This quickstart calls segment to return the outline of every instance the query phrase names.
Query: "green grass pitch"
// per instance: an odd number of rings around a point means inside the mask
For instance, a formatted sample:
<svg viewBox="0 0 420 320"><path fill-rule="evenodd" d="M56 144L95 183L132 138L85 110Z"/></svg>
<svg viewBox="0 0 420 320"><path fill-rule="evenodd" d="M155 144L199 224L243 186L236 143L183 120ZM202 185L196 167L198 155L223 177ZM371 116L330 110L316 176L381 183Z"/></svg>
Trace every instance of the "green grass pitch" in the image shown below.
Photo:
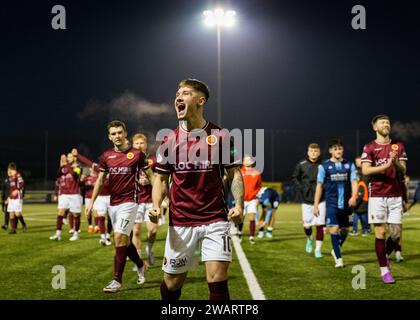
<svg viewBox="0 0 420 320"><path fill-rule="evenodd" d="M330 236L326 235L323 248L323 258L318 260L311 254L305 253L305 238L300 221L300 206L293 204L281 204L276 216L277 220L273 239L257 239L256 244L252 245L247 242L248 222L244 228L245 234L242 246L265 295L269 299L279 300L284 299L416 299L420 296L420 205L415 206L405 219L403 235L403 254L405 261L398 264L392 262L392 270L397 282L395 285L384 285L381 280L374 250L374 237L349 237L343 247L343 257L346 267L336 271L331 254ZM16 235L10 235L0 229L0 299L101 299L160 299L159 286L163 275L161 268L167 225L161 226L155 246L156 264L149 269L146 275L147 282L141 286L136 285L136 273L132 271L132 262L127 262L123 282L123 291L116 294L103 294L102 289L112 278L114 247L100 247L98 234L88 234L86 220L82 217L82 230L79 241L69 242L68 225L63 227L63 241L55 242L48 239L55 231L56 205L24 205L24 213L28 226L26 234L21 232L20 226ZM208 299L208 290L205 278L204 266L201 262L199 267L190 273L183 289L181 299ZM232 299L252 299L235 254L230 269L229 287ZM54 276L51 269L56 265L65 266L66 276L66 289L53 289L51 284ZM363 266L366 271L366 289L355 290L352 286L352 279L357 275L351 272L355 265Z"/></svg>

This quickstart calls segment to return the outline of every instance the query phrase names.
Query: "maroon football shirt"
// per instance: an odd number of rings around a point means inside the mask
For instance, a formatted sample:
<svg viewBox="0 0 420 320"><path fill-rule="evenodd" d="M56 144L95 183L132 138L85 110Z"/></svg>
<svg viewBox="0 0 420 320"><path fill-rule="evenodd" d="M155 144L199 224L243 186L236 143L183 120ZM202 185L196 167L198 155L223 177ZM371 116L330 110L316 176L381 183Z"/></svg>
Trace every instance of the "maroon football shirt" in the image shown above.
<svg viewBox="0 0 420 320"><path fill-rule="evenodd" d="M12 177L8 177L9 181L9 198L12 199L22 199L22 191L24 187L24 181L20 173L19 172L15 172L17 173ZM16 195L12 195L12 193L16 190L18 191Z"/></svg>
<svg viewBox="0 0 420 320"><path fill-rule="evenodd" d="M99 168L99 164L93 162L84 156L80 154L79 153L77 157L80 162L85 165L92 168L95 172L99 173L100 172ZM103 186L99 194L101 196L109 196L110 194L109 187L109 175L107 175L104 182Z"/></svg>
<svg viewBox="0 0 420 320"><path fill-rule="evenodd" d="M85 197L89 199L93 196L92 195L95 183L96 183L97 177L95 176L88 175L85 179L84 183L85 185L85 191L86 189Z"/></svg>
<svg viewBox="0 0 420 320"><path fill-rule="evenodd" d="M60 167L57 173L57 178L60 178L60 194L63 195L69 195L80 194L79 182L80 180L80 175L74 171L74 169L71 165L67 164L67 165Z"/></svg>
<svg viewBox="0 0 420 320"><path fill-rule="evenodd" d="M127 151L115 151L114 148L103 153L99 166L100 170L109 174L109 178L110 204L113 206L129 202L137 203L138 193L138 178L140 169L146 167L147 165L145 154L139 150L130 147Z"/></svg>
<svg viewBox="0 0 420 320"><path fill-rule="evenodd" d="M382 174L370 175L370 197L402 197L402 192L397 168L393 165ZM398 159L402 161L408 161L404 146L401 142L393 141L387 144L379 144L375 141L372 141L364 146L363 153L361 157L361 161L371 163L373 167L382 165L388 161L390 152L394 150L398 152Z"/></svg>
<svg viewBox="0 0 420 320"><path fill-rule="evenodd" d="M196 226L205 225L220 221L227 221L227 211L224 196L223 180L224 168L231 168L239 165L240 159L235 161L235 151L227 131L223 131L214 124L207 122L204 128L190 132L179 126L169 135L165 138L157 152L156 172L171 175L170 196L170 226ZM201 150L207 150L207 154L201 155ZM227 151L227 157L221 155ZM173 161L165 161L170 157ZM194 155L200 156L194 160ZM221 163L225 157L225 163ZM223 150L222 145L226 146Z"/></svg>
<svg viewBox="0 0 420 320"><path fill-rule="evenodd" d="M150 184L148 185L139 185L139 197L138 199L139 203L152 203L152 185ZM156 162L156 158L155 156L151 156L147 158L147 163L148 163L147 167L150 167L153 172L155 172ZM140 176L144 176L147 174L143 171L145 170L140 170Z"/></svg>

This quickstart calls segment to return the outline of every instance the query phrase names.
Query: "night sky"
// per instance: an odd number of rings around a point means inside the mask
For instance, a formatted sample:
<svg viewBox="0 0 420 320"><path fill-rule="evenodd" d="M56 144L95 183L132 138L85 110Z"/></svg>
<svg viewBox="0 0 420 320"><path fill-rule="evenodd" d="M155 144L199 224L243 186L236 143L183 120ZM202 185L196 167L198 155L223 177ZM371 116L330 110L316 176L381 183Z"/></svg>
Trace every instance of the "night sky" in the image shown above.
<svg viewBox="0 0 420 320"><path fill-rule="evenodd" d="M119 118L127 121L129 132L146 131L152 141L154 132L161 128L175 128L177 123L172 103L178 81L188 77L201 79L210 85L211 97L206 109L206 116L211 121L216 121L216 31L204 26L201 12L217 2L192 0L149 2L135 1L25 1L2 3L0 8L1 62L1 87L0 166L4 169L9 161L15 161L30 179L45 178L45 136L48 131L48 178L53 179L59 156L75 146L94 160L108 147L105 126L110 119ZM295 163L305 156L307 143L318 142L324 147L331 138L340 137L344 140L348 157L353 158L365 143L375 138L370 126L371 117L380 113L388 114L397 126L394 135L406 142L409 159L408 175L420 177L420 10L410 1L280 1L245 0L222 2L237 11L237 26L222 31L222 85L223 127L266 129L264 180L288 181ZM51 8L56 4L64 5L67 12L67 30L52 30L51 25ZM367 31L351 29L352 5L363 4L367 11Z"/></svg>

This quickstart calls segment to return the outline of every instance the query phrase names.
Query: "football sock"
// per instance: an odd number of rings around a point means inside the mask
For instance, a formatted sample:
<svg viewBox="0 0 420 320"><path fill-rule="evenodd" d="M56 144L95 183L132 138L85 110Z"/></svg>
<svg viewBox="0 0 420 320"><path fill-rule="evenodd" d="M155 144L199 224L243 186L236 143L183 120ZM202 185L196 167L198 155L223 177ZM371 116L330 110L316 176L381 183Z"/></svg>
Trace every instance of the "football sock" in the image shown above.
<svg viewBox="0 0 420 320"><path fill-rule="evenodd" d="M243 227L243 223L240 223L238 226L239 232L242 232Z"/></svg>
<svg viewBox="0 0 420 320"><path fill-rule="evenodd" d="M264 231L264 226L263 226L259 228L259 231L262 232Z"/></svg>
<svg viewBox="0 0 420 320"><path fill-rule="evenodd" d="M399 240L396 244L395 242L395 251L400 251L401 253L402 249L400 242Z"/></svg>
<svg viewBox="0 0 420 320"><path fill-rule="evenodd" d="M254 237L255 233L255 221L250 221L250 237Z"/></svg>
<svg viewBox="0 0 420 320"><path fill-rule="evenodd" d="M14 230L16 230L17 225L17 221L16 218L10 218L11 229Z"/></svg>
<svg viewBox="0 0 420 320"><path fill-rule="evenodd" d="M134 243L130 243L130 244L127 248L127 256L128 256L130 260L134 262L138 268L142 268L143 266L143 260L140 258L136 248L133 244Z"/></svg>
<svg viewBox="0 0 420 320"><path fill-rule="evenodd" d="M344 242L345 242L346 239L348 234L347 231L348 230L341 230L339 236L340 234L340 247L342 247Z"/></svg>
<svg viewBox="0 0 420 320"><path fill-rule="evenodd" d="M99 225L99 218L101 217L94 217L94 225L97 226ZM105 221L105 217L103 217L104 219Z"/></svg>
<svg viewBox="0 0 420 320"><path fill-rule="evenodd" d="M270 208L268 209L267 210L265 222L267 225L269 224L272 216L272 209Z"/></svg>
<svg viewBox="0 0 420 320"><path fill-rule="evenodd" d="M105 217L101 217L103 216L97 218L100 231L100 234L105 234Z"/></svg>
<svg viewBox="0 0 420 320"><path fill-rule="evenodd" d="M334 233L332 234L331 235L331 240L334 252L337 259L341 258L340 243L340 234L338 233Z"/></svg>
<svg viewBox="0 0 420 320"><path fill-rule="evenodd" d="M386 253L388 256L391 255L391 254L394 250L396 248L396 244L391 237L388 237L387 241L386 242Z"/></svg>
<svg viewBox="0 0 420 320"><path fill-rule="evenodd" d="M386 250L386 248L385 239L381 239L375 238L375 248L378 260L380 267L387 267Z"/></svg>
<svg viewBox="0 0 420 320"><path fill-rule="evenodd" d="M316 239L317 241L321 241L322 242L324 238L323 226L316 226L316 231L317 231L316 235Z"/></svg>
<svg viewBox="0 0 420 320"><path fill-rule="evenodd" d="M9 226L10 216L10 212L6 211L5 214L5 221L4 219L5 223L5 226L9 227L7 226Z"/></svg>
<svg viewBox="0 0 420 320"><path fill-rule="evenodd" d="M322 247L323 241L316 240L316 249L314 250L319 251L320 251Z"/></svg>
<svg viewBox="0 0 420 320"><path fill-rule="evenodd" d="M24 220L23 216L19 216L18 218L17 216L18 221L20 221L21 222L22 226L26 226L26 224Z"/></svg>
<svg viewBox="0 0 420 320"><path fill-rule="evenodd" d="M113 229L111 220L108 216L107 225L107 233L110 234L111 234L111 233Z"/></svg>
<svg viewBox="0 0 420 320"><path fill-rule="evenodd" d="M312 227L308 227L310 228L304 228L305 235L309 238L308 239L312 240Z"/></svg>
<svg viewBox="0 0 420 320"><path fill-rule="evenodd" d="M88 220L88 223L90 227L92 224L92 215L90 215L87 220Z"/></svg>
<svg viewBox="0 0 420 320"><path fill-rule="evenodd" d="M380 267L381 275L382 276L383 276L387 273L389 272L389 268L387 267Z"/></svg>
<svg viewBox="0 0 420 320"><path fill-rule="evenodd" d="M62 230L62 226L64 217L59 215L57 216L56 225L56 230L60 231Z"/></svg>
<svg viewBox="0 0 420 320"><path fill-rule="evenodd" d="M208 282L209 292L209 300L230 300L230 297L228 287L228 282L229 281L226 280L217 282L209 283Z"/></svg>
<svg viewBox="0 0 420 320"><path fill-rule="evenodd" d="M74 230L77 231L80 229L81 217L80 215L76 215L75 217L74 215Z"/></svg>
<svg viewBox="0 0 420 320"><path fill-rule="evenodd" d="M122 283L122 277L124 270L126 262L127 254L127 249L126 245L121 247L116 247L116 253L114 257L114 280L119 281L117 282Z"/></svg>
<svg viewBox="0 0 420 320"><path fill-rule="evenodd" d="M179 300L179 299L181 295L181 288L174 291L169 290L164 280L162 280L160 287L160 291L162 300Z"/></svg>
<svg viewBox="0 0 420 320"><path fill-rule="evenodd" d="M69 224L70 229L74 229L74 218L73 214L68 214L68 218Z"/></svg>

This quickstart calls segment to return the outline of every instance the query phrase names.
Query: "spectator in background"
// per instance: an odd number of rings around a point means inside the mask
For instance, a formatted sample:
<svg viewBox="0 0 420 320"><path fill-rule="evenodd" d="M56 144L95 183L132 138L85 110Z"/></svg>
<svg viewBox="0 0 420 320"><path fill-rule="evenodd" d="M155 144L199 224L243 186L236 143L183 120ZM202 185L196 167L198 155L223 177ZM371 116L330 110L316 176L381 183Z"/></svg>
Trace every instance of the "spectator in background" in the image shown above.
<svg viewBox="0 0 420 320"><path fill-rule="evenodd" d="M358 235L358 222L360 218L362 228L361 236L368 236L370 233L370 226L368 222L368 199L369 195L368 188L368 178L364 176L361 171L361 158L356 156L355 162L357 170L358 185L358 194L356 202L356 205L354 209L353 224L352 232L349 234L353 236Z"/></svg>
<svg viewBox="0 0 420 320"><path fill-rule="evenodd" d="M10 216L10 214L7 209L7 205L6 201L8 197L9 191L9 179L7 178L2 178L2 211L4 214L5 215L4 220L4 224L2 227L2 229L7 230L8 228Z"/></svg>
<svg viewBox="0 0 420 320"><path fill-rule="evenodd" d="M420 181L419 181L416 188L414 195L414 198L412 203L408 206L407 211L409 211L416 203L420 201Z"/></svg>

